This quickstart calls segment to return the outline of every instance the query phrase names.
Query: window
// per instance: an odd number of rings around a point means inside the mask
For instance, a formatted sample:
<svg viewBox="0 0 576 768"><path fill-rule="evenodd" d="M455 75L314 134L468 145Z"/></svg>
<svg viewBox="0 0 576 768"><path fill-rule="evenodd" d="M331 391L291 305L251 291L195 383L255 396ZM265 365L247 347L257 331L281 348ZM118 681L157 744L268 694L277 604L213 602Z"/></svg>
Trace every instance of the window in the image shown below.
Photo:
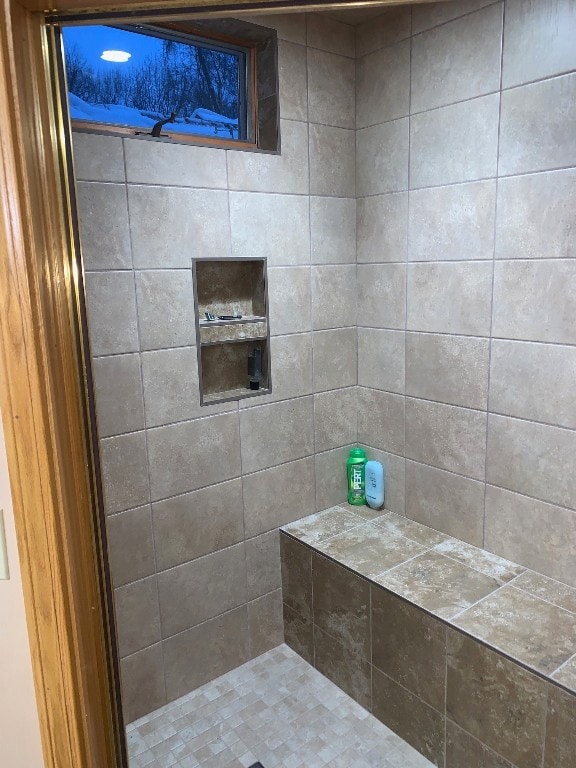
<svg viewBox="0 0 576 768"><path fill-rule="evenodd" d="M143 24L121 25L66 26L62 28L63 51L70 118L75 129L168 140L221 145L242 145L274 151L278 149L277 107L271 112L269 106L270 94L261 93L256 68L276 63L276 37L273 31L242 22L223 21L219 37L206 35L216 23L198 22L194 25L183 23L152 26ZM275 117L275 131L261 123ZM244 39L228 34L235 31L244 32ZM273 46L273 58L265 50ZM267 109L260 109L264 100Z"/></svg>

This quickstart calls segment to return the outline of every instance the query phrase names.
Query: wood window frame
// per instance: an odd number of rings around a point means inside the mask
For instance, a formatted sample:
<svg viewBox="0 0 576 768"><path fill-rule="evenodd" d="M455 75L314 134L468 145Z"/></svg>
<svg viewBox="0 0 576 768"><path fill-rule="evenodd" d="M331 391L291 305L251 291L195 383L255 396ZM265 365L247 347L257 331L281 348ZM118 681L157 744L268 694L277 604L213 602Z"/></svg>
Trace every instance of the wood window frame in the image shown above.
<svg viewBox="0 0 576 768"><path fill-rule="evenodd" d="M157 12L158 3L81 0L0 0L0 112L4 117L0 138L0 403L3 419L45 768L121 768L127 764L120 706L112 604L104 566L104 531L101 523L101 492L91 416L82 276L75 244L73 200L69 185L65 109L54 93L57 73L48 53L47 6L51 12L93 15L104 11L129 18L144 11L151 20L176 8L188 20L193 13L232 16L240 10L291 12L369 4L345 0L325 4L312 0L167 0ZM398 4L398 0L379 0L378 5Z"/></svg>
<svg viewBox="0 0 576 768"><path fill-rule="evenodd" d="M160 21L147 24L150 28L159 30L159 39L162 31L173 32L183 37L182 42L186 42L186 36L190 36L190 43L194 44L194 38L235 46L246 51L247 61L247 75L245 79L245 97L247 104L246 123L247 139L238 139L179 132L166 126L161 137L151 137L144 129L133 126L123 126L84 120L72 119L71 124L74 131L119 136L125 138L187 144L228 149L277 153L280 149L278 67L277 54L277 31L244 21L228 19L217 19L190 21L181 20L175 21ZM271 82L275 85L272 93L265 91L263 84ZM60 61L61 83L64 83L64 64ZM67 16L67 22L71 22L74 18ZM103 19L100 23L104 24L110 19ZM123 24L126 29L131 25Z"/></svg>

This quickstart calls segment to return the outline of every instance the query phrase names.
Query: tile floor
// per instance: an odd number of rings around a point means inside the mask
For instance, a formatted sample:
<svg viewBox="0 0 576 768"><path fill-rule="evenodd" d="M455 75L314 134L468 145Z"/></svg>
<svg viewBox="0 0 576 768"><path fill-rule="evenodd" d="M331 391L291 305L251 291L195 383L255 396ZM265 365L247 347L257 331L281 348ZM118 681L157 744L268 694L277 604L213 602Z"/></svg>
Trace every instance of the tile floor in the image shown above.
<svg viewBox="0 0 576 768"><path fill-rule="evenodd" d="M127 735L130 768L247 768L259 760L265 768L427 768L432 768L432 764L286 646L282 645L129 725Z"/></svg>

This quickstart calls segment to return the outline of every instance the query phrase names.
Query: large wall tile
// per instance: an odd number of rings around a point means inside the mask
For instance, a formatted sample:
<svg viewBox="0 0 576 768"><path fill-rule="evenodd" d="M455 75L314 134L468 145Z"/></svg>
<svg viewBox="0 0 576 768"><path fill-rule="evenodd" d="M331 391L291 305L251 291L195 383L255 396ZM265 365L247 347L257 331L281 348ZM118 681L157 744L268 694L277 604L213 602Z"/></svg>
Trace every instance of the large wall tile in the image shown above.
<svg viewBox="0 0 576 768"><path fill-rule="evenodd" d="M568 167L576 164L576 133L573 129L576 118L576 74L571 74L502 92L499 150L499 174L506 175Z"/></svg>
<svg viewBox="0 0 576 768"><path fill-rule="evenodd" d="M353 699L366 709L371 710L371 666L369 662L353 652L321 629L315 625L314 632L314 665L321 673L349 695Z"/></svg>
<svg viewBox="0 0 576 768"><path fill-rule="evenodd" d="M405 377L405 333L400 331L394 331L366 328L358 328L358 383L362 386L402 394L404 393Z"/></svg>
<svg viewBox="0 0 576 768"><path fill-rule="evenodd" d="M411 461L406 461L406 517L479 547L483 547L484 505L484 483Z"/></svg>
<svg viewBox="0 0 576 768"><path fill-rule="evenodd" d="M332 19L323 14L308 14L306 18L307 24L307 42L309 47L328 51L350 57L354 57L355 50L354 35L354 30L351 26Z"/></svg>
<svg viewBox="0 0 576 768"><path fill-rule="evenodd" d="M122 687L122 703L125 722L129 723L162 706L166 703L166 696L162 645L158 643L121 660L120 664Z"/></svg>
<svg viewBox="0 0 576 768"><path fill-rule="evenodd" d="M147 427L154 427L185 420L201 415L200 411L196 351L196 347L184 347L175 349L160 350L142 353L142 373L146 411Z"/></svg>
<svg viewBox="0 0 576 768"><path fill-rule="evenodd" d="M250 657L254 658L278 646L284 642L282 591L278 589L247 603Z"/></svg>
<svg viewBox="0 0 576 768"><path fill-rule="evenodd" d="M415 5L412 10L413 20L412 33L415 35L423 31L450 21L454 19L482 8L491 4L494 0L460 0L456 3L436 2Z"/></svg>
<svg viewBox="0 0 576 768"><path fill-rule="evenodd" d="M246 556L248 600L252 600L281 588L282 584L281 576L280 543L279 531L275 529L245 541ZM283 599L280 595L280 604Z"/></svg>
<svg viewBox="0 0 576 768"><path fill-rule="evenodd" d="M314 511L314 463L313 456L244 476L243 481L245 534L249 537L271 530L303 517Z"/></svg>
<svg viewBox="0 0 576 768"><path fill-rule="evenodd" d="M141 579L155 573L156 565L150 506L145 506L108 516L106 522L108 541L108 558L114 588Z"/></svg>
<svg viewBox="0 0 576 768"><path fill-rule="evenodd" d="M444 744L445 722L444 715L431 707L387 676L381 673L377 668L373 667L372 688L373 706L372 713L376 717L433 763L440 768L444 765Z"/></svg>
<svg viewBox="0 0 576 768"><path fill-rule="evenodd" d="M503 62L503 87L508 87L560 74L576 69L576 50L574 43L576 36L576 6L572 0L547 0L544 4L531 2L531 0L508 0L506 4Z"/></svg>
<svg viewBox="0 0 576 768"><path fill-rule="evenodd" d="M407 118L400 119L356 131L356 181L357 195L361 197L401 191L408 189L408 169L409 127Z"/></svg>
<svg viewBox="0 0 576 768"><path fill-rule="evenodd" d="M440 712L444 712L445 700L446 638L446 626L421 610L401 600L397 596L375 586L371 586L371 597L372 663L381 671Z"/></svg>
<svg viewBox="0 0 576 768"><path fill-rule="evenodd" d="M225 152L219 149L174 143L133 141L127 140L125 144L126 176L128 184L141 184L226 189L227 184Z"/></svg>
<svg viewBox="0 0 576 768"><path fill-rule="evenodd" d="M306 123L293 121L281 120L282 152L277 155L231 150L227 154L228 162L229 186L230 190L239 190L294 194L309 194L308 155L308 127Z"/></svg>
<svg viewBox="0 0 576 768"><path fill-rule="evenodd" d="M499 90L500 84L500 70L503 3L498 3L475 13L436 28L413 38L411 67L412 77L411 112L417 112L473 98Z"/></svg>
<svg viewBox="0 0 576 768"><path fill-rule="evenodd" d="M116 137L74 132L73 138L74 172L77 180L88 181L125 182L124 155L123 142L121 138Z"/></svg>
<svg viewBox="0 0 576 768"><path fill-rule="evenodd" d="M133 274L129 272L86 273L85 279L90 349L92 357L138 351L138 331L136 315L136 305Z"/></svg>
<svg viewBox="0 0 576 768"><path fill-rule="evenodd" d="M337 266L321 266L313 267L311 271L312 301L312 313L313 329L320 330L351 326L355 325L357 300L356 265L339 265Z"/></svg>
<svg viewBox="0 0 576 768"><path fill-rule="evenodd" d="M438 261L492 258L494 249L494 225L496 202L496 181L487 181L443 187L418 190L410 192L409 245L409 260L414 261Z"/></svg>
<svg viewBox="0 0 576 768"><path fill-rule="evenodd" d="M268 467L308 456L314 452L313 421L313 397L305 397L273 404L241 410L240 415L240 429L243 473L255 472Z"/></svg>
<svg viewBox="0 0 576 768"><path fill-rule="evenodd" d="M310 269L305 267L287 267L285 268L275 268L268 270L268 283L270 330L272 334L279 335L310 331L311 326Z"/></svg>
<svg viewBox="0 0 576 768"><path fill-rule="evenodd" d="M477 642L451 629L448 634L447 702L446 713L449 718L519 768L540 768L542 759L546 716L546 685L544 681Z"/></svg>
<svg viewBox="0 0 576 768"><path fill-rule="evenodd" d="M406 402L406 456L419 462L458 473L474 479L483 480L485 471L486 427L486 413L442 404L408 398Z"/></svg>
<svg viewBox="0 0 576 768"><path fill-rule="evenodd" d="M278 401L310 394L313 390L312 349L312 334L299 333L285 336L272 336L271 341L271 367L273 387L273 392L269 395L261 395L254 399L250 398L238 402L239 407L243 409Z"/></svg>
<svg viewBox="0 0 576 768"><path fill-rule="evenodd" d="M576 344L576 324L572 321L576 314L576 292L570 289L576 282L576 261L518 261L496 262L494 280L493 336L536 341Z"/></svg>
<svg viewBox="0 0 576 768"><path fill-rule="evenodd" d="M308 90L308 118L310 122L353 129L355 125L355 78L354 61L350 58L311 48L307 52Z"/></svg>
<svg viewBox="0 0 576 768"><path fill-rule="evenodd" d="M388 262L402 262L406 260L407 250L408 194L405 192L357 199L357 257L358 263L373 262L377 263Z"/></svg>
<svg viewBox="0 0 576 768"><path fill-rule="evenodd" d="M345 648L364 660L369 661L371 657L370 618L370 583L326 558L313 553L312 560L312 585L314 621L317 626L342 644Z"/></svg>
<svg viewBox="0 0 576 768"><path fill-rule="evenodd" d="M320 452L351 444L356 441L357 433L357 403L356 388L342 389L316 394L314 398L315 450Z"/></svg>
<svg viewBox="0 0 576 768"><path fill-rule="evenodd" d="M490 343L488 339L449 335L408 333L406 337L406 394L416 397L472 408L485 409L487 404Z"/></svg>
<svg viewBox="0 0 576 768"><path fill-rule="evenodd" d="M199 190L175 187L139 186L131 185L127 188L130 213L130 230L132 241L134 267L142 269L175 268L190 268L192 255L222 257L230 254L230 232L228 210L228 194L222 190Z"/></svg>
<svg viewBox="0 0 576 768"><path fill-rule="evenodd" d="M315 454L316 503L315 511L320 511L345 501L347 495L346 462L352 445L325 452Z"/></svg>
<svg viewBox="0 0 576 768"><path fill-rule="evenodd" d="M314 630L313 623L311 618L305 618L291 609L284 602L283 607L284 642L311 665L314 665Z"/></svg>
<svg viewBox="0 0 576 768"><path fill-rule="evenodd" d="M312 618L312 550L303 544L282 533L280 539L282 584L284 603L293 611L305 618Z"/></svg>
<svg viewBox="0 0 576 768"><path fill-rule="evenodd" d="M310 206L311 260L312 264L331 264L356 263L356 200L352 198L310 197Z"/></svg>
<svg viewBox="0 0 576 768"><path fill-rule="evenodd" d="M491 304L493 266L492 262L427 263L411 264L408 267L407 293L407 326L409 330L484 336L488 336L490 332Z"/></svg>
<svg viewBox="0 0 576 768"><path fill-rule="evenodd" d="M306 15L290 13L256 15L249 13L244 17L246 20L259 25L277 30L278 39L304 45L306 44ZM242 18L242 14L238 14L238 18Z"/></svg>
<svg viewBox="0 0 576 768"><path fill-rule="evenodd" d="M494 94L412 116L410 123L410 188L441 185L457 182L470 181L495 176L497 165L498 126L500 95Z"/></svg>
<svg viewBox="0 0 576 768"><path fill-rule="evenodd" d="M363 128L406 116L409 110L410 94L410 41L406 40L391 46L377 51L356 60L356 128Z"/></svg>
<svg viewBox="0 0 576 768"><path fill-rule="evenodd" d="M279 39L278 46L279 88L280 114L283 119L306 121L308 117L307 96L307 73L306 50L304 46L285 41Z"/></svg>
<svg viewBox="0 0 576 768"><path fill-rule="evenodd" d="M242 486L240 478L152 504L152 513L156 558L158 570L170 568L242 541L244 536Z"/></svg>
<svg viewBox="0 0 576 768"><path fill-rule="evenodd" d="M478 768L512 768L511 764L506 760L498 755L476 739L471 736L448 719L446 723L446 768L460 768L460 766L478 766Z"/></svg>
<svg viewBox="0 0 576 768"><path fill-rule="evenodd" d="M144 429L144 411L139 356L134 354L95 358L92 363L93 382L97 408L98 434L103 437Z"/></svg>
<svg viewBox="0 0 576 768"><path fill-rule="evenodd" d="M148 430L148 444L150 471L151 496L153 501L183 493L236 477L240 475L240 446L237 414L231 413Z"/></svg>
<svg viewBox="0 0 576 768"><path fill-rule="evenodd" d="M195 343L194 305L191 270L155 270L136 272L136 290L141 349L145 350L189 346Z"/></svg>
<svg viewBox="0 0 576 768"><path fill-rule="evenodd" d="M496 239L496 258L508 259L549 258L576 258L576 239L574 233L576 226L576 170L572 169L500 179L498 183L498 205Z"/></svg>
<svg viewBox="0 0 576 768"><path fill-rule="evenodd" d="M576 509L576 474L568 469L576 465L576 432L545 425L490 414L488 429L487 460L487 481L495 485L532 496L553 503Z"/></svg>
<svg viewBox="0 0 576 768"><path fill-rule="evenodd" d="M569 768L576 752L576 699L574 695L568 693L553 685L549 685L548 712L546 726L546 736L544 768Z"/></svg>
<svg viewBox="0 0 576 768"><path fill-rule="evenodd" d="M354 197L356 193L355 182L355 154L354 149L355 131L347 129L323 125L311 124L309 129L310 137L309 151L310 157L310 193L317 196Z"/></svg>
<svg viewBox="0 0 576 768"><path fill-rule="evenodd" d="M131 269L132 263L126 188L123 184L110 184L77 182L77 202L83 264L85 271ZM105 242L102 240L105 232Z"/></svg>
<svg viewBox="0 0 576 768"><path fill-rule="evenodd" d="M402 264L385 264L373 265L359 265L357 269L358 289L358 326L395 329L404 329L406 318L406 267Z"/></svg>
<svg viewBox="0 0 576 768"><path fill-rule="evenodd" d="M313 335L314 379L314 391L320 391L355 385L357 381L357 332L354 327L324 331L316 331Z"/></svg>
<svg viewBox="0 0 576 768"><path fill-rule="evenodd" d="M230 214L232 245L232 255L236 257L267 258L269 267L276 266L293 266L310 263L310 230L308 198L302 195L296 196L256 193L230 192Z"/></svg>
<svg viewBox="0 0 576 768"><path fill-rule="evenodd" d="M246 561L244 544L241 543L163 572L158 575L158 587L162 625L162 636L166 638L232 609L246 602Z"/></svg>
<svg viewBox="0 0 576 768"><path fill-rule="evenodd" d="M137 507L148 503L150 499L148 476L148 467L145 432L137 432L131 434L112 437L100 441L100 456L101 460L105 510L109 514Z"/></svg>
<svg viewBox="0 0 576 768"><path fill-rule="evenodd" d="M404 455L404 420L405 402L402 396L376 390L360 387L357 394L358 406L358 441L362 444L384 451Z"/></svg>
<svg viewBox="0 0 576 768"><path fill-rule="evenodd" d="M136 582L114 589L114 601L118 648L120 658L131 654L159 642L161 638L157 581L155 575Z"/></svg>
<svg viewBox="0 0 576 768"><path fill-rule="evenodd" d="M246 662L249 657L249 646L247 612L246 605L234 610L166 640L162 644L165 664L167 701L172 701L205 683ZM194 647L194 653L189 652Z"/></svg>
<svg viewBox="0 0 576 768"><path fill-rule="evenodd" d="M360 57L403 39L410 37L412 8L408 6L397 6L389 8L382 7L379 15L356 26L356 56Z"/></svg>
<svg viewBox="0 0 576 768"><path fill-rule="evenodd" d="M572 511L488 485L486 495L485 548L495 553L576 587L576 575L574 571L574 563L576 556L576 513Z"/></svg>
<svg viewBox="0 0 576 768"><path fill-rule="evenodd" d="M490 384L490 410L497 413L554 424L564 427L576 428L576 400L574 396L574 382L576 378L576 348L556 345L495 340L492 342Z"/></svg>

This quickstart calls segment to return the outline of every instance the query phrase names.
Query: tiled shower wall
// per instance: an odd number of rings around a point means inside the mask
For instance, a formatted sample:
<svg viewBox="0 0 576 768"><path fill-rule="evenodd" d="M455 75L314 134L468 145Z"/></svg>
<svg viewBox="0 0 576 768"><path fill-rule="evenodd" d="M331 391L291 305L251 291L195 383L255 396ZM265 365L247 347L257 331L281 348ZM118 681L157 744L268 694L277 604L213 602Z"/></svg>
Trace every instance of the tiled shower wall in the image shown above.
<svg viewBox="0 0 576 768"><path fill-rule="evenodd" d="M570 0L467 1L394 8L357 28L357 156L359 313L358 317L359 441L372 447L386 464L388 508L575 586L576 582L576 394L576 2Z"/></svg>
<svg viewBox="0 0 576 768"><path fill-rule="evenodd" d="M126 720L133 720L282 641L278 526L343 499L343 457L357 436L354 391L357 381L356 304L354 30L349 25L302 16L273 18L279 32L282 156L278 156L79 134L73 136L91 348L93 363L111 566L114 585ZM268 256L274 392L271 396L203 408L199 407L191 269L192 256Z"/></svg>

